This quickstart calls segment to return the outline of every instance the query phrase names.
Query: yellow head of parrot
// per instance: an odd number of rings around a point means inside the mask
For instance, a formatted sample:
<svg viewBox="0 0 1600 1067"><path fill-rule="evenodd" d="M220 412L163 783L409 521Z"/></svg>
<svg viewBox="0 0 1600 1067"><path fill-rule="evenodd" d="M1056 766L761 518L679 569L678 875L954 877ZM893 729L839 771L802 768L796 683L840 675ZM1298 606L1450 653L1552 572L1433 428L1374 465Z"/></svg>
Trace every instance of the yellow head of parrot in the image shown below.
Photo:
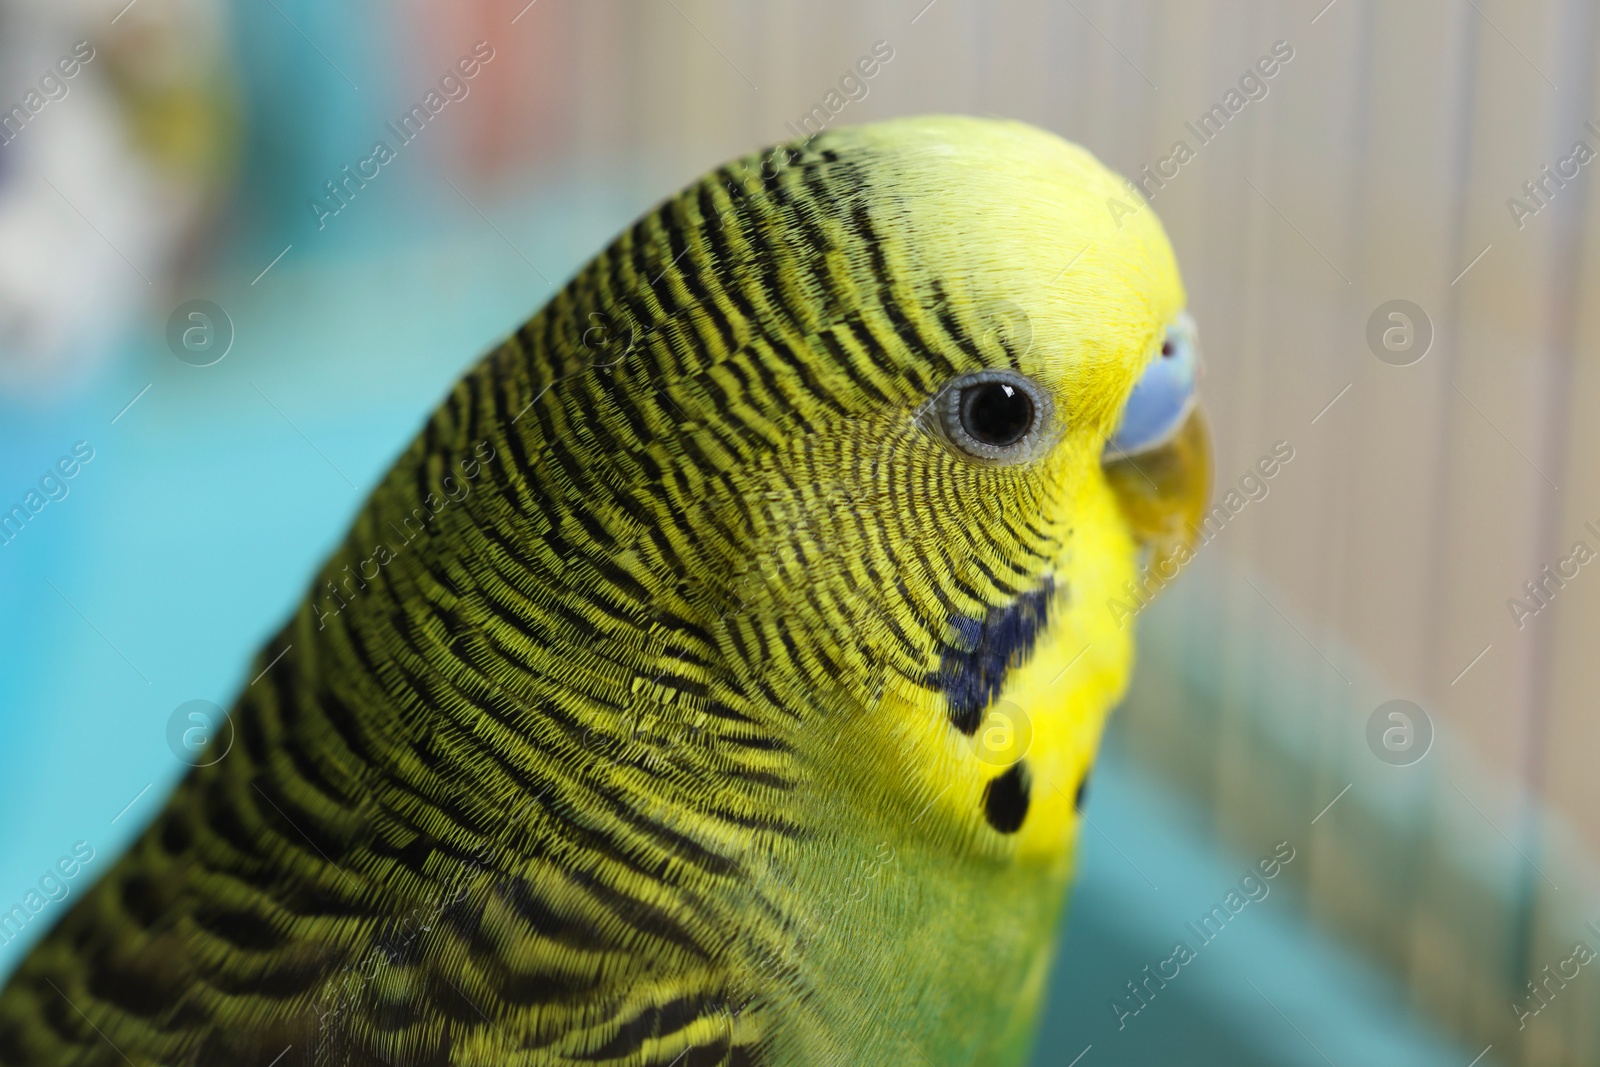
<svg viewBox="0 0 1600 1067"><path fill-rule="evenodd" d="M934 116L838 130L717 171L718 192L691 191L698 217L723 208L715 250L744 298L732 333L750 323L761 368L727 367L725 393L762 440L754 461L735 465L703 501L722 535L717 620L734 648L786 702L811 707L906 765L914 795L962 782L943 802L1007 837L1031 820L1056 841L1071 809L1040 819L1039 779L1070 795L1092 759L1104 714L1124 689L1132 661L1131 633L1106 605L1137 572L1142 544L1168 553L1208 485L1203 422L1186 403L1187 423L1124 460L1106 452L1136 390L1184 313L1184 293L1170 244L1152 210L1087 151L1023 123ZM999 705L1028 707L1029 726L1000 752L985 751L985 721ZM877 765L834 761L851 788L896 791ZM689 396L679 405L709 454L730 448Z"/></svg>
<svg viewBox="0 0 1600 1067"><path fill-rule="evenodd" d="M901 192L873 212L899 216L887 227L916 248L921 270L940 279L944 295L964 291L988 331L1002 340L1022 371L1049 387L1087 447L1111 436L1142 368L1173 353L1162 341L1177 332L1198 349L1174 256L1162 225L1135 189L1081 148L1024 124L935 116L887 123L838 135L899 148L881 159L882 183ZM1167 564L1192 545L1210 493L1210 448L1204 413L1192 402L1171 431L1150 446L1124 451L1111 443L1102 452L1104 470L1135 539L1150 550L1147 566ZM1067 440L1062 453L1086 471L1083 455Z"/></svg>

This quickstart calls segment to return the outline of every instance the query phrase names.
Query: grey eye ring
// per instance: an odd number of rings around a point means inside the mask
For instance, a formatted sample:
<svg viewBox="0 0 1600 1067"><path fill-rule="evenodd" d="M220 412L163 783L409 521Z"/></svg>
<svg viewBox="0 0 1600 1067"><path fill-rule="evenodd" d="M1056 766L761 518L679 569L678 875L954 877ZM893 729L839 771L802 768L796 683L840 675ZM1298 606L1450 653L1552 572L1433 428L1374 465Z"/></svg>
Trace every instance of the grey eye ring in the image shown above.
<svg viewBox="0 0 1600 1067"><path fill-rule="evenodd" d="M941 436L953 447L973 459L992 464L1022 463L1039 455L1052 440L1055 423L1054 404L1048 391L1028 377L1010 369L988 369L964 375L948 383L934 400L933 409Z"/></svg>

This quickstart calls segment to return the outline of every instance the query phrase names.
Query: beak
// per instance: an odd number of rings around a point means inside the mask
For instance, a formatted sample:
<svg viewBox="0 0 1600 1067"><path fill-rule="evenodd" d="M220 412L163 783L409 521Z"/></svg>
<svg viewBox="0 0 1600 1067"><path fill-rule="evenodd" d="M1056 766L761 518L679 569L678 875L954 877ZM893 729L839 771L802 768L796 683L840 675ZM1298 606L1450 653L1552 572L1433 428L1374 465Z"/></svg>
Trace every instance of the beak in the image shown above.
<svg viewBox="0 0 1600 1067"><path fill-rule="evenodd" d="M1196 403L1183 426L1164 444L1133 455L1117 454L1102 466L1136 541L1149 552L1146 568L1164 576L1175 575L1174 558L1181 567L1192 555L1201 520L1209 505L1211 485L1211 452L1208 429L1200 405Z"/></svg>

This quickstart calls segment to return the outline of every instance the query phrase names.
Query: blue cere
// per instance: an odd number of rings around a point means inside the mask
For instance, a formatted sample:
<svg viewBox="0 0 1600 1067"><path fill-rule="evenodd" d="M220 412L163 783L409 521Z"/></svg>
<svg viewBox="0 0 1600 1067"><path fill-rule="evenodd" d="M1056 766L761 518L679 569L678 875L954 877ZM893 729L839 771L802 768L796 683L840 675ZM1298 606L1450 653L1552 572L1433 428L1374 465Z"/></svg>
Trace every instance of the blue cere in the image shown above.
<svg viewBox="0 0 1600 1067"><path fill-rule="evenodd" d="M1184 423L1194 404L1200 357L1195 324L1185 311L1167 330L1159 356L1150 363L1128 399L1120 425L1107 444L1107 458L1142 452L1165 444Z"/></svg>

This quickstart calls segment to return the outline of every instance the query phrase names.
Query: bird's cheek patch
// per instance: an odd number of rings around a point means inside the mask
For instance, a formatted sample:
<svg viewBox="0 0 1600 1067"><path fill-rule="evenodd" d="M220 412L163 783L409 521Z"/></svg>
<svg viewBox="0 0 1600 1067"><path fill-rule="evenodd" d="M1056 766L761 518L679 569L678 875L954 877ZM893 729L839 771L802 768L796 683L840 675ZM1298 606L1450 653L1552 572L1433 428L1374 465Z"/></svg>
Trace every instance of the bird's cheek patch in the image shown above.
<svg viewBox="0 0 1600 1067"><path fill-rule="evenodd" d="M1050 603L1055 594L1054 578L1046 577L1039 587L1016 598L1012 603L990 609L982 620L959 615L950 620L956 638L943 649L939 668L928 676L927 684L945 693L951 725L969 737L978 729L985 711L1002 690L1008 672L1026 662L1048 623Z"/></svg>

